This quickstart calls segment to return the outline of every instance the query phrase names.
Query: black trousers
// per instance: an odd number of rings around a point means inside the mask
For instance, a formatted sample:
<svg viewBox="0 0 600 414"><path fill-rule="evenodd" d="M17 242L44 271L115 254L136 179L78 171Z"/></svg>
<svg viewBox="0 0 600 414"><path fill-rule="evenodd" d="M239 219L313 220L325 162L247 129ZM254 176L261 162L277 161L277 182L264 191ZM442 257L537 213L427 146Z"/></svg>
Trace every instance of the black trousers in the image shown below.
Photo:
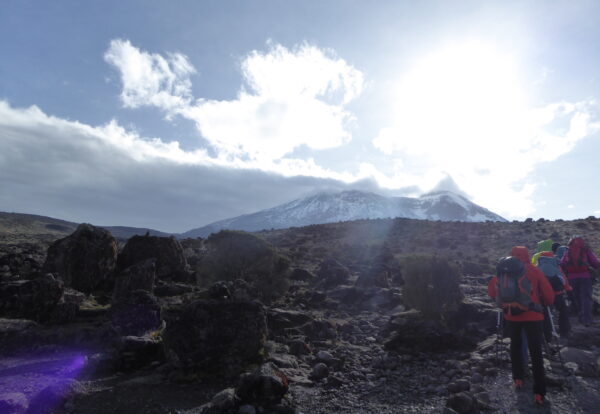
<svg viewBox="0 0 600 414"><path fill-rule="evenodd" d="M524 365L522 347L522 339L521 332L524 331L527 337L528 347L532 362L533 380L533 392L537 394L546 395L545 375L542 352L542 344L543 338L542 325L543 321L522 322L506 321L511 341L510 348L512 371L513 379L524 379Z"/></svg>

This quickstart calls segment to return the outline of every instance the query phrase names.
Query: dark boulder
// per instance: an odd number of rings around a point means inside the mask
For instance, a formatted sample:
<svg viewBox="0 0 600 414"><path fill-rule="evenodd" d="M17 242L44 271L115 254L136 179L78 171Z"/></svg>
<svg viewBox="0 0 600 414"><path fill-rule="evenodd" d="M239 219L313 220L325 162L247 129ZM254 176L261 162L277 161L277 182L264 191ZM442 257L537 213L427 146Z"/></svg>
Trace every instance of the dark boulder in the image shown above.
<svg viewBox="0 0 600 414"><path fill-rule="evenodd" d="M130 295L112 304L110 311L110 316L113 326L120 335L129 335L140 336L151 330L157 329L162 325L161 314L161 307L154 296L149 292L142 290L138 290L130 293Z"/></svg>
<svg viewBox="0 0 600 414"><path fill-rule="evenodd" d="M116 352L116 361L118 370L126 372L135 370L161 362L165 360L164 350L161 341L154 338L133 336L127 336L120 339Z"/></svg>
<svg viewBox="0 0 600 414"><path fill-rule="evenodd" d="M113 293L113 301L117 302L130 295L133 291L140 290L148 292L152 292L154 287L155 275L155 259L148 259L146 260L135 264L126 268L118 273L115 279L115 287Z"/></svg>
<svg viewBox="0 0 600 414"><path fill-rule="evenodd" d="M453 394L447 399L446 406L454 410L460 414L476 414L480 413L480 412L477 400L470 394L467 392L462 392Z"/></svg>
<svg viewBox="0 0 600 414"><path fill-rule="evenodd" d="M210 401L199 408L199 414L233 414L239 412L235 409L239 403L239 399L236 394L234 388L227 388L214 395Z"/></svg>
<svg viewBox="0 0 600 414"><path fill-rule="evenodd" d="M270 333L274 333L278 335L283 335L287 329L302 326L309 322L313 321L313 318L309 315L303 312L276 308L268 309L267 316L268 327Z"/></svg>
<svg viewBox="0 0 600 414"><path fill-rule="evenodd" d="M327 258L320 265L317 274L319 280L319 284L327 288L334 287L348 282L350 276L350 272L347 267L346 267L333 258Z"/></svg>
<svg viewBox="0 0 600 414"><path fill-rule="evenodd" d="M451 351L470 351L474 349L476 345L476 339L462 335L458 332L448 328L438 321L423 318L417 311L408 311L400 314L391 320L390 325L384 329L392 332L389 338L384 344L386 349L400 353L418 353L422 352L441 353Z"/></svg>
<svg viewBox="0 0 600 414"><path fill-rule="evenodd" d="M38 259L38 255L23 253L10 253L0 257L0 271L6 276L11 275L18 276L22 278L28 278L35 274L40 272L42 267L43 262Z"/></svg>
<svg viewBox="0 0 600 414"><path fill-rule="evenodd" d="M8 317L31 319L36 321L45 322L49 320L52 313L61 299L64 290L64 286L63 282L54 278L52 274L43 274L32 280L22 280L10 282L0 285L0 315Z"/></svg>
<svg viewBox="0 0 600 414"><path fill-rule="evenodd" d="M291 272L290 276L290 280L302 282L311 282L315 280L316 276L312 273L304 269L300 268L296 268Z"/></svg>
<svg viewBox="0 0 600 414"><path fill-rule="evenodd" d="M140 236L133 236L127 243L118 257L118 269L123 270L135 264L150 259L155 259L156 273L156 278L160 280L170 280L180 282L189 282L193 279L181 245L174 237Z"/></svg>
<svg viewBox="0 0 600 414"><path fill-rule="evenodd" d="M154 289L154 295L158 297L167 297L178 296L186 294L194 291L194 287L188 284L173 282L158 281Z"/></svg>
<svg viewBox="0 0 600 414"><path fill-rule="evenodd" d="M207 371L227 375L238 374L249 364L262 360L267 336L266 317L264 307L259 302L241 301L198 300L187 305L167 321L167 325L163 334L163 338L168 355L176 364L185 369Z"/></svg>
<svg viewBox="0 0 600 414"><path fill-rule="evenodd" d="M301 332L305 335L312 341L320 341L337 339L337 328L336 324L328 320L324 319L318 319L316 320L312 320L303 325L299 328Z"/></svg>
<svg viewBox="0 0 600 414"><path fill-rule="evenodd" d="M220 300L227 299L231 298L231 293L227 283L223 281L217 281L209 288L208 293L210 299L215 299Z"/></svg>
<svg viewBox="0 0 600 414"><path fill-rule="evenodd" d="M285 374L278 369L273 363L265 363L251 373L246 373L241 375L236 389L236 393L242 403L263 406L271 406L280 403L282 399L287 392L289 387L288 379Z"/></svg>
<svg viewBox="0 0 600 414"><path fill-rule="evenodd" d="M49 247L46 261L43 267L43 271L55 274L63 280L66 286L88 294L99 290L106 291L112 290L118 249L116 240L107 230L87 224L81 224L72 235L56 241Z"/></svg>

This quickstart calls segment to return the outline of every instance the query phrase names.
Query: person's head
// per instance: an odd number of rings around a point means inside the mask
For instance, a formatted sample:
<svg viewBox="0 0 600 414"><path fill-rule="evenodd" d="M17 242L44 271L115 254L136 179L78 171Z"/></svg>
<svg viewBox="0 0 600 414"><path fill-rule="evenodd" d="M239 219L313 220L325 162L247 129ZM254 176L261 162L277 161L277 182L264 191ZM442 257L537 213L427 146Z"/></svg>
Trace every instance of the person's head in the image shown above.
<svg viewBox="0 0 600 414"><path fill-rule="evenodd" d="M562 258L567 250L567 246L562 245L558 247L555 253L555 255L558 259L562 259Z"/></svg>
<svg viewBox="0 0 600 414"><path fill-rule="evenodd" d="M557 242L554 242L551 247L552 248L552 252L555 253L556 253L557 249L561 246L561 244Z"/></svg>

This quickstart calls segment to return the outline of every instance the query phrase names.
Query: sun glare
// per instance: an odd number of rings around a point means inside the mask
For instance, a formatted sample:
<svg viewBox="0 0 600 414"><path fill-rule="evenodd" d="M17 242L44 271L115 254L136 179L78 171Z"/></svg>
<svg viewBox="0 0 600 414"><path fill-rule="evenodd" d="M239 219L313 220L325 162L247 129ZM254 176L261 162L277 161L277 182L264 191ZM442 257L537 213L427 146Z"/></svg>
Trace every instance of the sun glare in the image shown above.
<svg viewBox="0 0 600 414"><path fill-rule="evenodd" d="M525 97L520 88L514 59L482 44L473 42L446 48L422 57L398 83L395 106L396 137L394 145L404 147L401 141L411 140L405 149L413 153L430 152L433 146L441 149L459 144L474 146L480 146L491 139L509 135L503 125L522 124L526 116L527 108Z"/></svg>

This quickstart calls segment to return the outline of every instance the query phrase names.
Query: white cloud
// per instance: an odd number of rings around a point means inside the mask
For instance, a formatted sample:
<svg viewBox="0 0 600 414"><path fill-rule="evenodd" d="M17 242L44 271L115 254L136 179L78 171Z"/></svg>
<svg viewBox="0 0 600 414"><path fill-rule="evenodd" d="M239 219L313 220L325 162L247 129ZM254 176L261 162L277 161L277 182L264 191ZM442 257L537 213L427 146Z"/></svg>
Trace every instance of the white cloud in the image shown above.
<svg viewBox="0 0 600 414"><path fill-rule="evenodd" d="M195 122L199 131L218 151L221 156L252 160L259 169L282 158L303 144L314 149L334 148L350 140L351 135L349 131L353 117L344 107L361 93L364 81L362 73L331 52L306 44L291 50L269 41L267 52L252 51L242 60L241 67L244 82L235 100L221 100L199 99L193 104L190 100L190 75L195 71L185 56L176 53L168 59L139 50L127 41L115 40L104 57L120 70L123 83L122 99L125 105L131 107L150 105L164 109L169 115L178 114Z"/></svg>
<svg viewBox="0 0 600 414"><path fill-rule="evenodd" d="M111 41L110 45L104 56L105 60L119 69L123 86L121 99L125 107L134 108L146 105L156 106L171 112L188 105L191 99L191 86L190 75L196 73L195 69L184 55L177 53L171 53L167 59L158 54L152 54L142 51L135 47L127 40L116 39Z"/></svg>
<svg viewBox="0 0 600 414"><path fill-rule="evenodd" d="M592 100L577 102L560 102L537 108L529 102L518 76L518 68L513 58L495 51L489 46L476 43L468 43L449 47L423 58L399 81L393 122L380 131L373 141L374 146L384 153L414 160L405 179L426 188L438 181L431 179L447 173L458 183L459 187L474 197L474 201L508 217L523 217L535 210L531 198L536 186L527 180L529 175L540 163L553 161L572 150L579 141L600 129L594 113L598 104Z"/></svg>

